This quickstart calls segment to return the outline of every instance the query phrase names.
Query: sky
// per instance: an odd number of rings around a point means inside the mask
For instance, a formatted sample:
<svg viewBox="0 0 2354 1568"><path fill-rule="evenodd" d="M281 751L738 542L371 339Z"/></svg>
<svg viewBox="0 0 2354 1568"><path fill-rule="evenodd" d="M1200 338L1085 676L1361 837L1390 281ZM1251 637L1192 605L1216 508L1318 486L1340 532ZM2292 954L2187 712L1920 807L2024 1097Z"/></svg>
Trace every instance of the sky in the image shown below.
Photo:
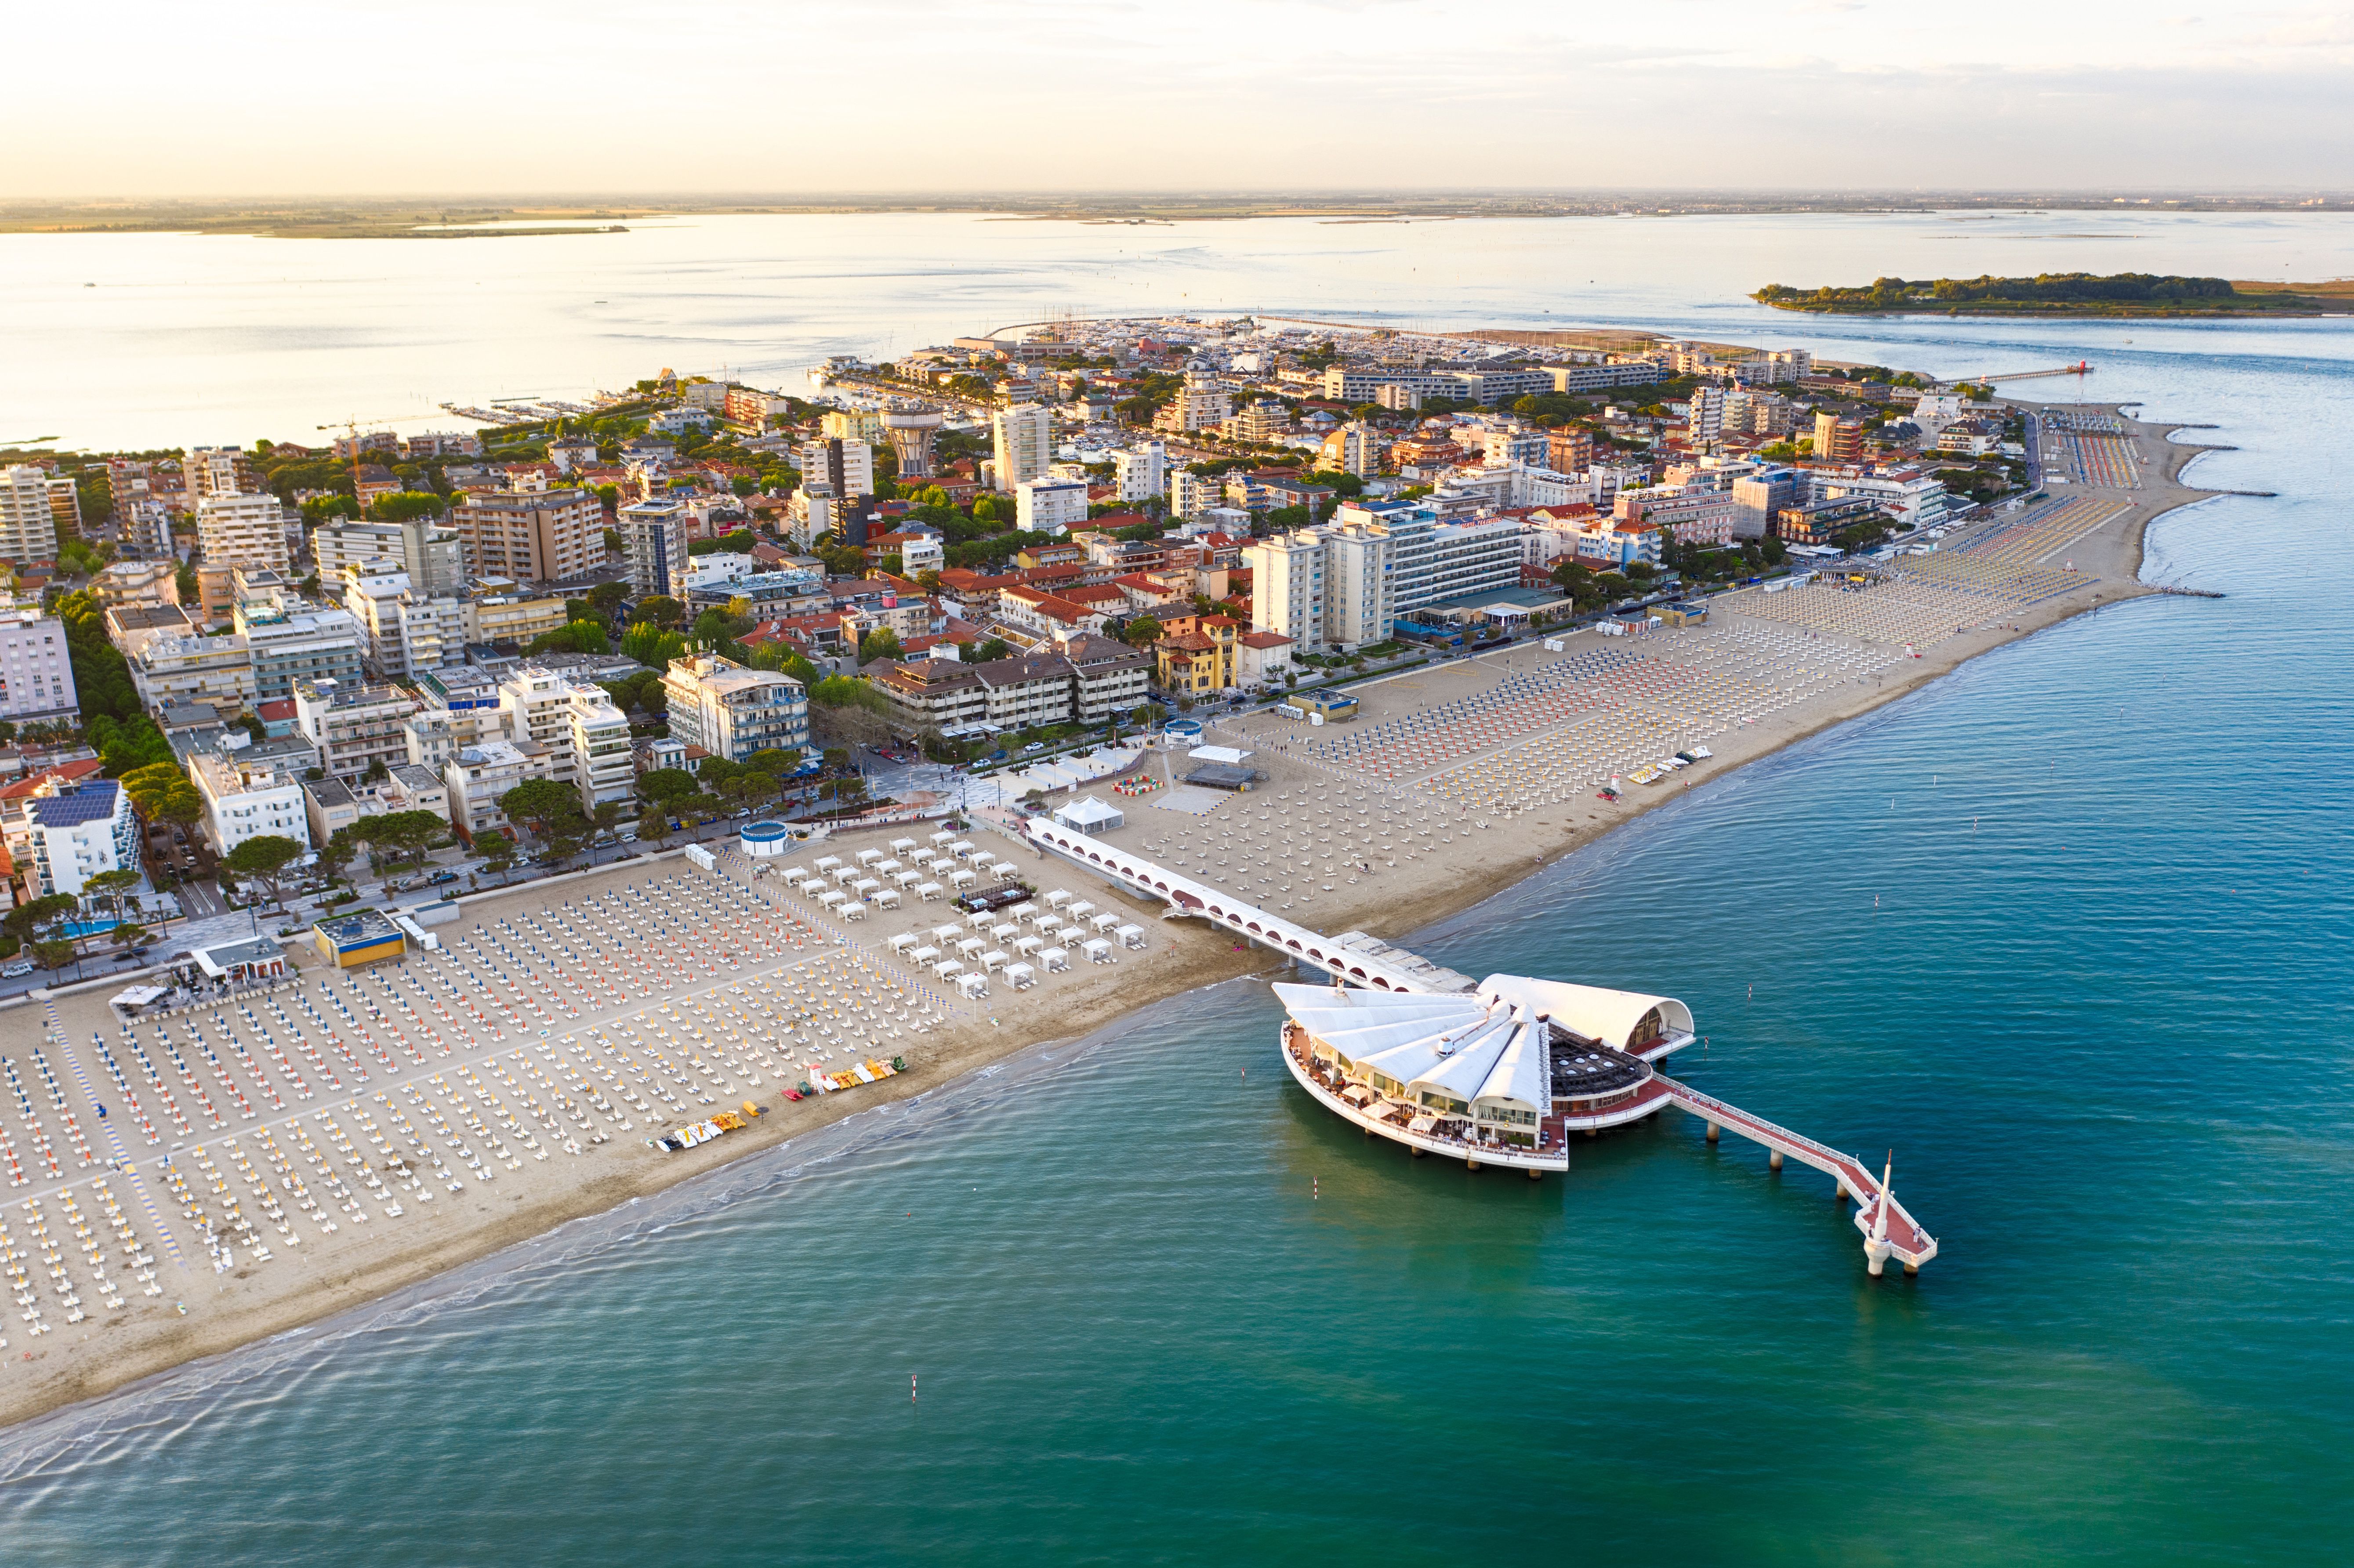
<svg viewBox="0 0 2354 1568"><path fill-rule="evenodd" d="M395 8L244 0L217 8L130 0L101 5L43 1L11 13L9 89L0 96L0 198L456 194L822 196L843 193L1544 188L2340 190L2354 186L2353 4L2275 5L2100 0L716 0L674 6L614 0L417 0Z"/></svg>

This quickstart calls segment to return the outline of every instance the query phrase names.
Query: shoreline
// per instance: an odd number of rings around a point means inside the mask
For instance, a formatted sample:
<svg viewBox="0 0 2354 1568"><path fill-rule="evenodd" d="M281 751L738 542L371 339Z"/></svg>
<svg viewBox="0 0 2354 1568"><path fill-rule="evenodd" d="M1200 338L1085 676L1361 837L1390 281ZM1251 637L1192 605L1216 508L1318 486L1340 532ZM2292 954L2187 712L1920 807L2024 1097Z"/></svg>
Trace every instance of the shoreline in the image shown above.
<svg viewBox="0 0 2354 1568"><path fill-rule="evenodd" d="M437 1301L436 1281L462 1290L465 1272L506 1257L490 1275L512 1274L516 1254L554 1245L580 1224L624 1224L631 1206L667 1193L688 1198L730 1178L768 1181L770 1162L788 1147L822 1162L829 1138L858 1147L940 1089L970 1091L1006 1064L1081 1044L1144 1010L1226 981L1280 969L1285 960L1261 949L1245 949L1189 922L1160 923L1156 911L1063 861L1019 863L1145 925L1161 939L1140 962L1070 978L1070 989L1008 994L966 1021L946 1050L909 1049L911 1070L834 1107L824 1100L772 1106L756 1125L711 1147L609 1167L571 1186L532 1199L505 1192L493 1220L455 1234L417 1234L415 1226L366 1262L306 1282L273 1275L276 1296L146 1328L138 1342L85 1366L39 1365L85 1341L13 1352L0 1374L0 1432L65 1413L225 1361L249 1347L282 1343L292 1350L335 1338L407 1303ZM1528 810L1542 820L1534 828L1473 839L1466 822L1473 807L1444 821L1465 838L1466 849L1444 855L1451 873L1368 874L1365 892L1322 901L1297 917L1331 931L1358 925L1387 941L1462 913L1692 788L1894 701L1988 652L2093 609L2159 591L2139 581L2147 524L2168 511L2221 494L2182 484L2181 471L2205 450L2168 439L2187 426L2126 422L2145 458L2141 486L2126 491L2067 485L2046 491L2056 503L2078 495L2133 503L2066 547L2097 581L2024 608L1999 624L1956 632L1866 681L1861 673L1791 704L1787 712L1718 741L1719 757L1691 770L1682 788L1629 789L1615 806L1591 799ZM1405 694L1458 685L1469 691L1537 652L1524 644L1506 652L1417 670L1354 688L1373 705L1417 701ZM1290 743L1311 733L1285 727L1263 758L1276 776L1269 800L1331 789L1334 769L1295 754ZM1124 848L1147 835L1221 829L1225 835L1190 852L1206 854L1232 841L1234 821L1157 812L1138 802L1135 818L1171 817L1120 830ZM477 917L541 906L550 893L527 886L476 903ZM646 874L642 863L585 882L599 887ZM725 991L725 980L666 994L671 1001ZM1510 740L1486 755L1504 757L1522 744ZM1594 650L1602 639L1578 637L1575 649ZM1272 726L1263 718L1255 736L1263 744ZM877 845L903 827L875 832ZM1245 822L1253 807L1232 808Z"/></svg>

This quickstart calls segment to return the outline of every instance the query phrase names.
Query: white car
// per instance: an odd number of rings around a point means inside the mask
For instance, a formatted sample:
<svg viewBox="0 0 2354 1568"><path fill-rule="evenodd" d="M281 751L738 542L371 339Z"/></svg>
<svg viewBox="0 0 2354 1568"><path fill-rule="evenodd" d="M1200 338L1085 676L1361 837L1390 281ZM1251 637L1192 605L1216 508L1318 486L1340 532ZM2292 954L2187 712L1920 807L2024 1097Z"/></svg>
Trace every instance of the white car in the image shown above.
<svg viewBox="0 0 2354 1568"><path fill-rule="evenodd" d="M29 960L8 965L0 969L0 978L19 978L35 972L37 966Z"/></svg>

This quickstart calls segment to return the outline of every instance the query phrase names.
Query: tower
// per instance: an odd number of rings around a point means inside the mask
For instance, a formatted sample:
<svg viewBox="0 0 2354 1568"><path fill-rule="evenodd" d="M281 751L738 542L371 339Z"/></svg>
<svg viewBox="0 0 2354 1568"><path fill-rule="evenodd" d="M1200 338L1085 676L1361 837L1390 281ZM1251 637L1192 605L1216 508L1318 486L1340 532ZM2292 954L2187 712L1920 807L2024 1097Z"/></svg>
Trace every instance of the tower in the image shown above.
<svg viewBox="0 0 2354 1568"><path fill-rule="evenodd" d="M902 481L932 477L936 436L944 422L944 413L937 406L911 400L894 399L882 414L882 428L897 458L897 474Z"/></svg>

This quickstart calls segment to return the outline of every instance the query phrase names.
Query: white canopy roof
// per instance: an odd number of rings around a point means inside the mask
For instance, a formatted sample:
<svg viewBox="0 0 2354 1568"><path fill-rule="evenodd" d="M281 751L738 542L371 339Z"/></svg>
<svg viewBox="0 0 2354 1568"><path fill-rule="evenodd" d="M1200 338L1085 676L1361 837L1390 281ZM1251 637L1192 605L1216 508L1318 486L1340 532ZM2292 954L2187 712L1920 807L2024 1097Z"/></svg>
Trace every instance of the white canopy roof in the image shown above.
<svg viewBox="0 0 2354 1568"><path fill-rule="evenodd" d="M1315 1037L1352 1061L1420 1092L1426 1088L1463 1102L1504 1101L1542 1113L1551 1104L1537 1023L1532 1009L1510 1009L1492 996L1398 993L1282 983L1273 988L1292 1016Z"/></svg>
<svg viewBox="0 0 2354 1568"><path fill-rule="evenodd" d="M1478 994L1545 1015L1573 1033L1600 1041L1616 1049L1626 1049L1630 1034L1649 1012L1657 1007L1662 1025L1670 1032L1691 1033L1694 1023L1689 1006L1672 998L1498 973L1489 977L1478 987Z"/></svg>

